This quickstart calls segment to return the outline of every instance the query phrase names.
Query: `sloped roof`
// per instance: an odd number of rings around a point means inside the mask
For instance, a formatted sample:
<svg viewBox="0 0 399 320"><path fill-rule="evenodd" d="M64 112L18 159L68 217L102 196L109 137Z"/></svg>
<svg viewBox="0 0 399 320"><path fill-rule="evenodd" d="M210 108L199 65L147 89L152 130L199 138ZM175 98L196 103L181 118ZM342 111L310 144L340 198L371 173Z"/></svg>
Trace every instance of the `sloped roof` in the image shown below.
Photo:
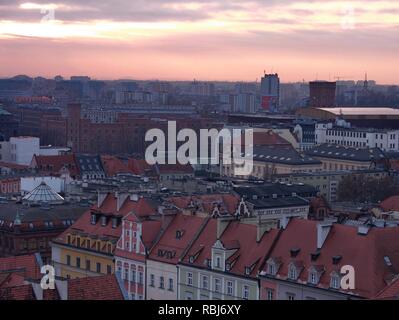
<svg viewBox="0 0 399 320"><path fill-rule="evenodd" d="M28 194L24 196L22 200L27 202L34 203L41 203L58 204L63 202L64 198L62 197L57 193L43 181L42 181L39 186L38 186L29 193Z"/></svg>
<svg viewBox="0 0 399 320"><path fill-rule="evenodd" d="M395 195L395 196L388 197L388 198L381 202L380 207L385 211L399 211L399 195Z"/></svg>

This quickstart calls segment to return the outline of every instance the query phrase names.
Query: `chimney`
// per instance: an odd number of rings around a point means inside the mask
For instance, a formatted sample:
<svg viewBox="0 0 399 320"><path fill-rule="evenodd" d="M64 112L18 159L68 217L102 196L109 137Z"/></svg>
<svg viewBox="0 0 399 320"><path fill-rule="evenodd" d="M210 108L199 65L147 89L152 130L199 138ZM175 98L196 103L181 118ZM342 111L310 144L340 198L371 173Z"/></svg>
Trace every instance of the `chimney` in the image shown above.
<svg viewBox="0 0 399 320"><path fill-rule="evenodd" d="M317 225L317 249L321 249L331 229L332 225L332 223L330 222L322 222Z"/></svg>
<svg viewBox="0 0 399 320"><path fill-rule="evenodd" d="M101 205L102 205L104 201L107 196L107 193L99 192L98 193L98 198L97 207L101 207Z"/></svg>
<svg viewBox="0 0 399 320"><path fill-rule="evenodd" d="M116 193L117 201L117 211L119 211L126 199L127 199L128 195L129 194L123 193Z"/></svg>
<svg viewBox="0 0 399 320"><path fill-rule="evenodd" d="M217 221L217 239L219 239L229 224L231 219L227 218L218 218Z"/></svg>

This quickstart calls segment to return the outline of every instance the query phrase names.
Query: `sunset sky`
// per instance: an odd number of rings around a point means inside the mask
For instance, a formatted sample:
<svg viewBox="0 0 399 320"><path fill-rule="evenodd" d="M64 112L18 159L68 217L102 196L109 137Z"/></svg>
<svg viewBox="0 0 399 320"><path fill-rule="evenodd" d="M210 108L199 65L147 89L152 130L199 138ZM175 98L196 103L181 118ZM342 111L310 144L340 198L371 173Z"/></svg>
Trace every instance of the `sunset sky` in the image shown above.
<svg viewBox="0 0 399 320"><path fill-rule="evenodd" d="M0 77L12 76L18 74L53 77L58 74L65 76L76 75L88 75L93 78L110 79L127 78L181 80L235 80L254 81L262 75L263 71L279 73L283 82L321 79L326 80L347 79L363 79L365 72L380 83L399 84L399 0L363 0L359 1L315 0L218 0L187 1L177 0L63 0L33 1L0 0Z"/></svg>

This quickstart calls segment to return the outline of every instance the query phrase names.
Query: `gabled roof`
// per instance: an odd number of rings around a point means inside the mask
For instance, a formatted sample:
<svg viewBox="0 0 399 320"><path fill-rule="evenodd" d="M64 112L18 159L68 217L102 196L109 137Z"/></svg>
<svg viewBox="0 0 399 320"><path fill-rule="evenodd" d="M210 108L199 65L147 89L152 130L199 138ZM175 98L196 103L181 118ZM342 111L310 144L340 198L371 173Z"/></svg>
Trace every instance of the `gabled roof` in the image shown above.
<svg viewBox="0 0 399 320"><path fill-rule="evenodd" d="M43 276L40 272L41 264L41 260L38 255L32 254L28 255L24 255L0 258L0 272L16 273L23 276L24 278L35 279L39 279Z"/></svg>
<svg viewBox="0 0 399 320"><path fill-rule="evenodd" d="M102 276L90 277L71 279L68 280L68 300L124 300L125 298L123 290L118 281L115 275L106 275Z"/></svg>
<svg viewBox="0 0 399 320"><path fill-rule="evenodd" d="M205 218L181 214L177 214L169 224L156 244L151 250L149 257L150 259L171 264L176 264L184 251L187 247L195 238L196 233L198 232L205 221Z"/></svg>
<svg viewBox="0 0 399 320"><path fill-rule="evenodd" d="M254 146L252 155L254 161L283 164L292 165L318 165L322 163L319 160L315 159L308 155L302 154L295 150L292 146L278 145L268 145L264 146Z"/></svg>
<svg viewBox="0 0 399 320"><path fill-rule="evenodd" d="M67 169L71 176L75 176L79 174L78 168L76 164L74 154L68 154L66 155L53 155L49 156L37 155L34 156L33 163L36 162L36 168L41 172L52 173L50 174L58 175L62 169Z"/></svg>
<svg viewBox="0 0 399 320"><path fill-rule="evenodd" d="M120 159L114 156L104 155L102 155L101 158L104 170L107 176L110 177L123 173L134 173L131 169L130 170L127 164L126 164Z"/></svg>
<svg viewBox="0 0 399 320"><path fill-rule="evenodd" d="M399 298L399 278L396 278L391 282L377 294L374 298L374 299L381 300L398 300Z"/></svg>
<svg viewBox="0 0 399 320"><path fill-rule="evenodd" d="M399 195L395 195L395 196L388 197L388 198L381 202L380 207L385 211L399 211Z"/></svg>
<svg viewBox="0 0 399 320"><path fill-rule="evenodd" d="M222 234L219 240L225 249L234 251L231 257L226 262L231 263L230 270L226 271L237 275L244 276L256 277L259 270L278 236L279 230L273 229L263 235L259 241L257 241L257 226L253 224L248 224L237 221L231 221ZM205 227L184 256L183 260L186 264L190 264L202 268L207 268L207 260L212 258L212 248L215 244L217 240L217 219L210 219ZM196 257L192 263L190 261L190 257Z"/></svg>
<svg viewBox="0 0 399 320"><path fill-rule="evenodd" d="M81 175L87 173L93 173L93 172L101 174L105 174L104 169L102 165L101 159L99 155L77 154L76 157L76 163L79 169Z"/></svg>
<svg viewBox="0 0 399 320"><path fill-rule="evenodd" d="M133 174L141 176L149 175L153 175L155 173L153 167L147 163L144 159L140 159L130 158L128 161L128 167L131 171Z"/></svg>
<svg viewBox="0 0 399 320"><path fill-rule="evenodd" d="M331 273L335 272L339 274L342 266L347 265L353 266L355 270L355 289L348 291L340 290L345 293L351 292L362 297L372 298L380 291L399 269L399 252L398 248L399 238L399 227L383 228L371 228L367 234L358 234L358 227L337 224L333 224L321 249L317 250L317 226L318 222L309 220L295 219L290 220L285 230L281 234L279 240L271 253L271 257L281 258L281 265L277 273L279 279L286 279L288 274L288 265L292 262L301 262L304 266L298 278L305 283L308 281L308 271L311 266L324 266L325 272L322 273L318 287L325 288L330 288ZM318 253L317 259L312 260L311 254ZM290 255L292 248L296 250L295 256ZM333 262L333 257L339 257L338 261ZM391 262L389 266L386 261Z"/></svg>

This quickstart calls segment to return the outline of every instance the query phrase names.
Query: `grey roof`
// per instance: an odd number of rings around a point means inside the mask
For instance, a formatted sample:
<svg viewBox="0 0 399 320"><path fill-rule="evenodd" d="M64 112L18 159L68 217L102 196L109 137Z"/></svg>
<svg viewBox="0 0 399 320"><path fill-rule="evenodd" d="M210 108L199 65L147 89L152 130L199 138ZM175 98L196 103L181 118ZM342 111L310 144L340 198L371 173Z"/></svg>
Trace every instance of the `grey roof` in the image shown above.
<svg viewBox="0 0 399 320"><path fill-rule="evenodd" d="M319 160L307 155L301 154L291 147L277 146L270 145L272 146L255 146L253 152L253 160L256 161L284 164L293 165L301 165L322 164Z"/></svg>
<svg viewBox="0 0 399 320"><path fill-rule="evenodd" d="M302 206L309 205L309 201L297 196L292 196L291 197L275 198L261 199L257 199L253 200L253 199L246 200L250 203L254 205L254 209L258 209L275 208L285 207Z"/></svg>
<svg viewBox="0 0 399 320"><path fill-rule="evenodd" d="M326 144L322 144L304 152L309 156L325 158L340 159L344 160L357 161L369 162L375 160L385 159L386 157L385 153L381 149L377 148L359 148L347 147L339 145Z"/></svg>
<svg viewBox="0 0 399 320"><path fill-rule="evenodd" d="M79 168L79 170L81 174L85 174L89 173L91 174L95 173L100 174L105 174L102 164L101 159L99 155L95 155L77 154L76 157L76 161Z"/></svg>
<svg viewBox="0 0 399 320"><path fill-rule="evenodd" d="M42 183L26 195L21 199L25 202L32 203L42 203L57 204L62 203L64 202L64 198L62 197L48 186L44 181L40 182Z"/></svg>
<svg viewBox="0 0 399 320"><path fill-rule="evenodd" d="M312 186L304 184L295 184L273 183L268 183L263 185L249 186L251 185L235 187L234 190L240 197L244 197L248 199L252 199L254 198L261 199L272 198L274 194L278 197L292 197L294 193L296 196L307 197L311 197L317 195L317 189Z"/></svg>

